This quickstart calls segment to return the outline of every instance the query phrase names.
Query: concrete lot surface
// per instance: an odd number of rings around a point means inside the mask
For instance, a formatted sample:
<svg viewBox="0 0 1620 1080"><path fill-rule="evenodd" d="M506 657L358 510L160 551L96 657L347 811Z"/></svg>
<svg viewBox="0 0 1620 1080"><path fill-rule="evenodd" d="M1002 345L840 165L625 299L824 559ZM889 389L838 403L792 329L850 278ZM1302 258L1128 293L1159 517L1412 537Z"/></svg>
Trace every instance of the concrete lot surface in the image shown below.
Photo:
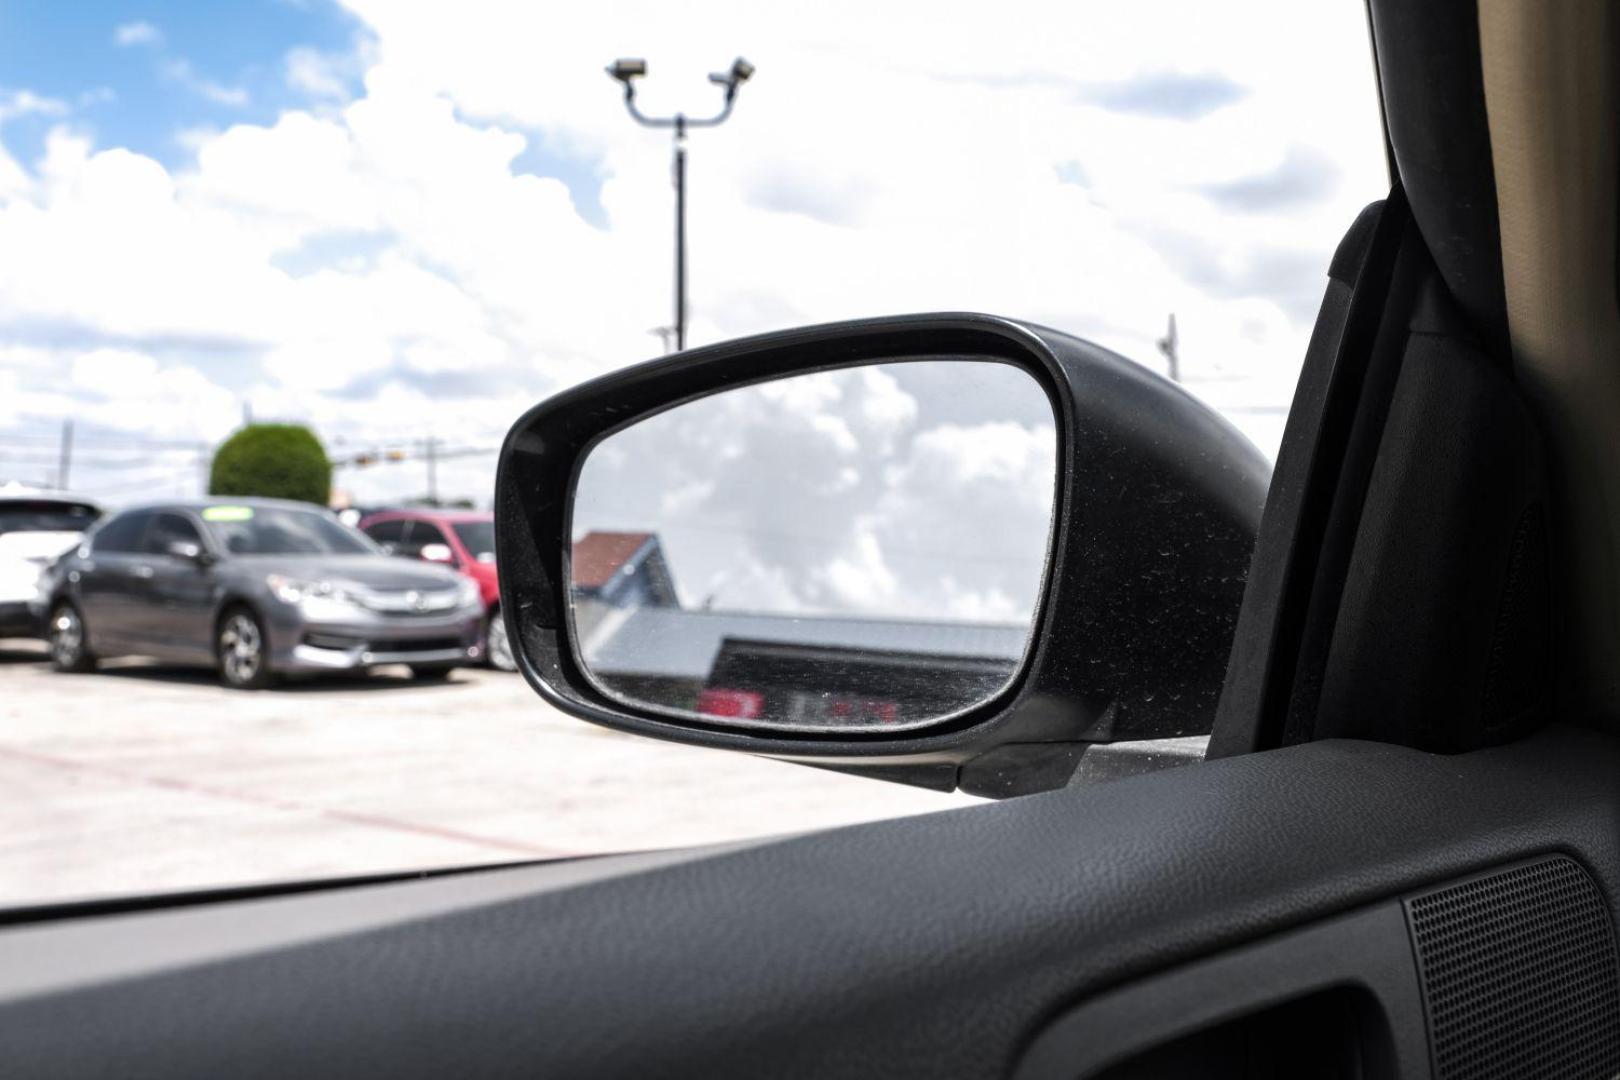
<svg viewBox="0 0 1620 1080"><path fill-rule="evenodd" d="M88 676L55 675L33 642L0 641L0 907L44 901L706 843L825 827L966 805L978 801L732 754L679 747L613 733L565 717L542 704L520 677L481 670L459 671L448 685L413 684L401 668L366 677L302 683L256 694L226 691L209 674L122 660Z"/></svg>

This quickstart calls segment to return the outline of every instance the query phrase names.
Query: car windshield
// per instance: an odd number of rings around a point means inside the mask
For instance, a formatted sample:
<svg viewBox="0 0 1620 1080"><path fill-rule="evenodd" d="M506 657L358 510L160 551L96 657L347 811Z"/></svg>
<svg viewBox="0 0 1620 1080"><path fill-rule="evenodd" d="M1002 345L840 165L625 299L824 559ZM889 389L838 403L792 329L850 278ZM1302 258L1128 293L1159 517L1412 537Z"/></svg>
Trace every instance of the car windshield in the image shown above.
<svg viewBox="0 0 1620 1080"><path fill-rule="evenodd" d="M201 515L217 544L232 555L320 555L373 553L378 550L366 537L326 513L277 507L211 506L202 510Z"/></svg>
<svg viewBox="0 0 1620 1080"><path fill-rule="evenodd" d="M474 522L457 522L452 527L458 538L473 558L481 562L492 562L495 557L495 533L493 521L476 521Z"/></svg>
<svg viewBox="0 0 1620 1080"><path fill-rule="evenodd" d="M1136 384L1210 407L1254 444L1256 487L1278 447L1337 247L1365 207L1391 191L1366 11L1357 2L1206 1L715 4L251 0L222 20L211 5L0 2L0 497L91 502L109 516L87 540L0 536L0 700L0 845L0 910L14 904L735 842L970 805L979 797L657 741L583 724L527 680L575 666L619 696L678 716L870 729L955 716L1040 650L1051 537L1072 534L1066 426L1081 414L995 355L930 355L838 371L871 350L831 348L815 377L763 381L635 423L653 403L628 378L579 431L613 420L579 471L555 562L518 542L495 512L501 452L548 459L549 440L510 439L520 417L592 380L764 334L912 313L979 312L1070 334L1107 351ZM89 509L0 513L0 530L85 527ZM1082 461L1079 480L1134 475L1119 462ZM1159 706L1204 699L1180 686L1150 687ZM1183 539L1155 533L1128 545L1170 553ZM1073 681L1112 663L1079 655Z"/></svg>
<svg viewBox="0 0 1620 1080"><path fill-rule="evenodd" d="M84 532L97 518L97 511L89 505L48 501L0 504L0 534L19 532Z"/></svg>

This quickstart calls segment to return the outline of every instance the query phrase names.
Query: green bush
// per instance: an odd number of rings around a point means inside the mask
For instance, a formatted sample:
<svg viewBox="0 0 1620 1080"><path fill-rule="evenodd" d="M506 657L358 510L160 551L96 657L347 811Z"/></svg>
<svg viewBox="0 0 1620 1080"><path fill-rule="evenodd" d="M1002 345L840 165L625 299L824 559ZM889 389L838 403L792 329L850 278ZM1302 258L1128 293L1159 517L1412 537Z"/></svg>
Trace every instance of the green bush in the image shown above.
<svg viewBox="0 0 1620 1080"><path fill-rule="evenodd" d="M304 501L325 506L330 497L331 465L320 442L308 428L301 425L273 424L250 424L229 437L214 453L210 474L209 490L211 495L271 497Z"/></svg>

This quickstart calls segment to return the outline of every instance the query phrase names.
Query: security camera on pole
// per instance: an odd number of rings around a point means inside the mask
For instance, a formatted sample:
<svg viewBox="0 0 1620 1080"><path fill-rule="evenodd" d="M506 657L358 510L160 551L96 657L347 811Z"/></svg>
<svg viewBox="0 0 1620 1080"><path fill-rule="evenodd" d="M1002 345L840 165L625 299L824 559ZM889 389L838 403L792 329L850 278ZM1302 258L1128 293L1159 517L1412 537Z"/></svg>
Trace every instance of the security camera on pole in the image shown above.
<svg viewBox="0 0 1620 1080"><path fill-rule="evenodd" d="M685 139L687 128L715 127L729 117L739 87L751 77L755 70L752 64L738 57L727 72L711 74L708 80L725 88L724 104L720 112L712 117L693 119L680 112L670 117L648 117L636 107L634 80L647 74L647 62L641 59L618 59L606 69L607 73L623 85L625 104L631 116L644 126L674 129L674 182L676 193L676 250L674 338L676 351L685 349L687 312L686 294L685 191Z"/></svg>

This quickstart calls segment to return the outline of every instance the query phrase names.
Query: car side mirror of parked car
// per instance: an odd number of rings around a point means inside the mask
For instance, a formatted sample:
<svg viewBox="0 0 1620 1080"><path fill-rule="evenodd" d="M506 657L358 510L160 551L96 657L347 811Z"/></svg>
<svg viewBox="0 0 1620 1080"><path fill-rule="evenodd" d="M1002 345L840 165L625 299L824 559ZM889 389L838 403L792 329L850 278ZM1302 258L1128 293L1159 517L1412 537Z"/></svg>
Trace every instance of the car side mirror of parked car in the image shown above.
<svg viewBox="0 0 1620 1080"><path fill-rule="evenodd" d="M455 561L454 553L448 544L440 543L430 543L423 546L419 553L419 558L424 561L445 565L453 565Z"/></svg>
<svg viewBox="0 0 1620 1080"><path fill-rule="evenodd" d="M563 392L530 410L510 431L500 458L495 505L502 607L523 673L544 699L565 712L615 729L930 786L1004 797L1063 785L1094 746L1209 733L1271 470L1242 434L1175 384L1098 346L1044 328L984 315L902 316L804 329L706 347L625 369Z"/></svg>
<svg viewBox="0 0 1620 1080"><path fill-rule="evenodd" d="M166 551L170 556L201 566L211 565L215 560L211 553L195 542L175 540L167 544Z"/></svg>

